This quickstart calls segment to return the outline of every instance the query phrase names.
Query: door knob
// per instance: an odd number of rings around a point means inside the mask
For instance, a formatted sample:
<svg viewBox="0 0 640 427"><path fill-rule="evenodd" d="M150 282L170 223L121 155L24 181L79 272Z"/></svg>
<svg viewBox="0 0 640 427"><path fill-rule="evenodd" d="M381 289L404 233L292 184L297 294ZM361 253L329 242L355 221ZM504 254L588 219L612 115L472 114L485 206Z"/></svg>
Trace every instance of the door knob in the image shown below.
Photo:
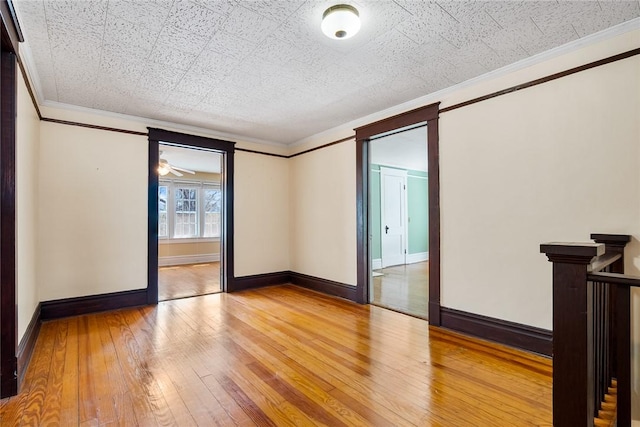
<svg viewBox="0 0 640 427"><path fill-rule="evenodd" d="M387 226L385 226L385 234L388 234L389 227Z"/></svg>

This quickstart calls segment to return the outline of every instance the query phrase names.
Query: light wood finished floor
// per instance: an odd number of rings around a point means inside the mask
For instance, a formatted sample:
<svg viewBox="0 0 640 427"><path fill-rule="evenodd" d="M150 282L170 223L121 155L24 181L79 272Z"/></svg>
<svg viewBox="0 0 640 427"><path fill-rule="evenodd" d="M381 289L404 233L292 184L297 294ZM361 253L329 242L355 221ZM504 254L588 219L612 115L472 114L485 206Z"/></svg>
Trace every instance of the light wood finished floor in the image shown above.
<svg viewBox="0 0 640 427"><path fill-rule="evenodd" d="M158 296L160 301L203 295L219 292L221 291L220 282L220 262L176 266L160 267L158 273Z"/></svg>
<svg viewBox="0 0 640 427"><path fill-rule="evenodd" d="M155 306L56 320L43 325L21 394L0 403L1 426L103 426L110 425L243 426L510 426L551 425L551 367L548 359L429 328L426 321L371 305L359 305L288 285L230 294L219 294L164 302Z"/></svg>
<svg viewBox="0 0 640 427"><path fill-rule="evenodd" d="M411 264L388 267L381 270L374 270L377 272L382 272L382 276L373 277L373 295L371 303L384 307L426 319L428 318L428 276L429 272L428 267L429 265L427 261Z"/></svg>

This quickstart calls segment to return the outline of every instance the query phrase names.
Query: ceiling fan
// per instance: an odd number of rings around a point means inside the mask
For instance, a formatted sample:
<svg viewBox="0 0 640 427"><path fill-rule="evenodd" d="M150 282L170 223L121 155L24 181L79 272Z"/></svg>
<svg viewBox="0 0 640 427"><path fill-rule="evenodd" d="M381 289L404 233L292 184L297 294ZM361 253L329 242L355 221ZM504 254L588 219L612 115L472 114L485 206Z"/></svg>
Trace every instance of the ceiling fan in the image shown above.
<svg viewBox="0 0 640 427"><path fill-rule="evenodd" d="M159 163L157 171L158 171L159 175L164 176L171 173L179 177L183 177L183 172L190 174L195 174L195 172L190 170L178 167L170 164L167 160L162 158L162 151L160 151L159 156L160 156Z"/></svg>

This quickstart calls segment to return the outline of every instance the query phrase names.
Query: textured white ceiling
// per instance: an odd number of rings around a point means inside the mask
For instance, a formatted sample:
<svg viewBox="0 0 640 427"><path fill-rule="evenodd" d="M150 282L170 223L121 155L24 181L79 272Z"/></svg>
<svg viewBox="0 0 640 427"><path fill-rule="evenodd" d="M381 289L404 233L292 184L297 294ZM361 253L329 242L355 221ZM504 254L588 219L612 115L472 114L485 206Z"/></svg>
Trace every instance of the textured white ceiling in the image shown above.
<svg viewBox="0 0 640 427"><path fill-rule="evenodd" d="M52 0L14 0L33 68L29 70L36 81L39 99L200 127L275 142L290 143L366 115L445 88L563 44L640 16L639 1L452 1L372 0L344 1L359 8L363 30L349 40L332 40L321 34L320 25L323 10L342 1L311 0L307 1L160 0L148 1L132 0L74 1Z"/></svg>
<svg viewBox="0 0 640 427"><path fill-rule="evenodd" d="M221 173L221 162L222 158L221 154L212 151L168 145L160 144L161 158L166 160L170 165L191 170L196 172L217 173ZM189 178L189 174L185 174L184 178ZM170 178L174 178L173 174Z"/></svg>
<svg viewBox="0 0 640 427"><path fill-rule="evenodd" d="M427 126L415 128L396 133L373 140L370 144L371 156L371 163L380 165L393 166L409 170L428 171L427 158Z"/></svg>

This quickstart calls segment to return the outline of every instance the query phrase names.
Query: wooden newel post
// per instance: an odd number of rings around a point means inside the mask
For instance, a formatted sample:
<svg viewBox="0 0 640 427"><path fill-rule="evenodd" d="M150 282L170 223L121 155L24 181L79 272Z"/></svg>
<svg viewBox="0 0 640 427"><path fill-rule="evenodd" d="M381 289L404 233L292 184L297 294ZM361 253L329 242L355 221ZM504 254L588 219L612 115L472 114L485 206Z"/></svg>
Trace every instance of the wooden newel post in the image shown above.
<svg viewBox="0 0 640 427"><path fill-rule="evenodd" d="M593 258L604 254L606 245L597 243L547 243L540 246L541 253L545 253L553 265L553 426L561 427L594 426L593 352L593 316L592 309L593 287L587 285L587 267Z"/></svg>
<svg viewBox="0 0 640 427"><path fill-rule="evenodd" d="M611 265L610 272L623 274L625 271L624 262L625 264L624 252L626 245L632 240L630 235L613 234L591 233L590 238L596 242L605 244L605 249L607 254L619 254L621 257ZM612 377L619 377L617 365L617 350L618 342L617 338L619 327L618 328L617 311L618 290L616 286L609 287L609 317L610 329L608 334L610 355L609 356L609 371ZM624 324L620 326L624 328L629 326ZM620 295L624 299L624 294ZM620 344L625 345L622 341Z"/></svg>

